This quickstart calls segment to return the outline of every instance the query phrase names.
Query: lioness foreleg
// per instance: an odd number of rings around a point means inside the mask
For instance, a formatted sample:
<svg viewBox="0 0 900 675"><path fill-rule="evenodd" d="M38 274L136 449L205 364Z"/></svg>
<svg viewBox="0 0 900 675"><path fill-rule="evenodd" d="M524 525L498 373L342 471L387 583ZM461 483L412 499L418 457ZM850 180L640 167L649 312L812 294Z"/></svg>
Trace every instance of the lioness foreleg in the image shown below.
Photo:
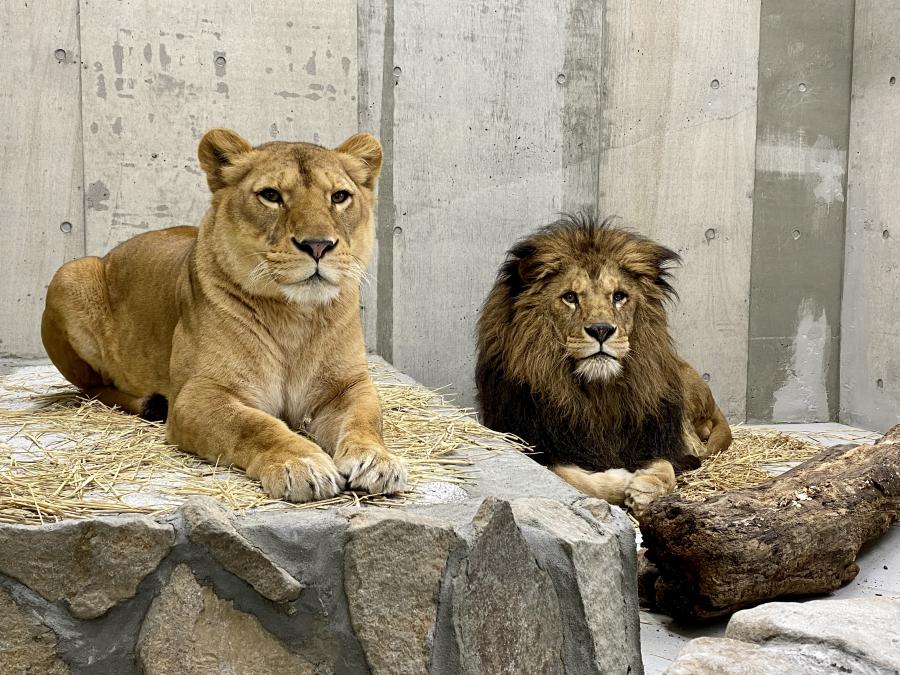
<svg viewBox="0 0 900 675"><path fill-rule="evenodd" d="M341 492L344 482L333 461L316 443L295 433L282 421L262 411L245 404L224 387L206 380L196 379L187 382L178 394L167 421L167 433L169 441L211 462L226 466L233 465L246 470L248 476L260 481L264 490L273 497L298 502L329 498Z"/></svg>
<svg viewBox="0 0 900 675"><path fill-rule="evenodd" d="M334 462L350 488L375 494L400 492L406 489L407 477L406 463L385 448L382 433L382 415L379 400L374 386L365 375L338 388L339 394L335 396L317 413L310 426L311 432L322 444L325 449L333 453Z"/></svg>

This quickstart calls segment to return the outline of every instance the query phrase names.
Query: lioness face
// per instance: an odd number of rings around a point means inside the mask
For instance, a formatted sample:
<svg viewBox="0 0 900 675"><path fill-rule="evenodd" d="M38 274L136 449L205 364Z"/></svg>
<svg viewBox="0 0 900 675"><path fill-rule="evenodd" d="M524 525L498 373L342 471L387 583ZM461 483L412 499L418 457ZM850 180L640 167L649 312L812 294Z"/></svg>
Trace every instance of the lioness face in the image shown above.
<svg viewBox="0 0 900 675"><path fill-rule="evenodd" d="M302 305L318 305L332 302L344 289L357 288L364 275L374 240L373 192L383 156L378 141L368 134L356 134L334 151L308 143L273 142L254 148L234 133L226 130L212 130L201 141L199 156L214 195L216 237L221 241L217 249L231 277L253 295L283 298Z"/></svg>
<svg viewBox="0 0 900 675"><path fill-rule="evenodd" d="M621 374L624 360L630 352L629 339L641 293L640 286L612 264L607 264L593 274L577 266L557 275L548 282L547 292L550 299L550 313L564 345L566 353L575 361L575 374L587 381L612 379Z"/></svg>

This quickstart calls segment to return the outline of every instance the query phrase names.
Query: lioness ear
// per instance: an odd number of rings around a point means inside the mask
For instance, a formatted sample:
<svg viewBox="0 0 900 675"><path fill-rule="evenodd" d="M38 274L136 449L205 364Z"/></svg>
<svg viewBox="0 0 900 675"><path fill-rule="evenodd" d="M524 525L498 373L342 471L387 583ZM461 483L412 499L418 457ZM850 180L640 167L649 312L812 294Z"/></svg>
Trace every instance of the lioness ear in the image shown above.
<svg viewBox="0 0 900 675"><path fill-rule="evenodd" d="M344 165L354 182L372 190L380 173L383 157L381 145L375 137L367 133L360 133L352 136L339 146L336 151L353 158Z"/></svg>
<svg viewBox="0 0 900 675"><path fill-rule="evenodd" d="M207 175L207 180L210 188L213 192L229 184L223 174L223 170L232 165L239 156L252 150L252 145L232 130L217 128L207 132L201 140L198 150L198 157L201 167Z"/></svg>

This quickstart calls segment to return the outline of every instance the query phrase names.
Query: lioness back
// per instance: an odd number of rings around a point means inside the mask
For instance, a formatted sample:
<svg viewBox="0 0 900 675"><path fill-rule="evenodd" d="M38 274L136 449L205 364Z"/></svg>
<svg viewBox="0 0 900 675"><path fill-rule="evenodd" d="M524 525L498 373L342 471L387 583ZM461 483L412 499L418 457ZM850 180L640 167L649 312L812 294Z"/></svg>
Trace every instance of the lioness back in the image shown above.
<svg viewBox="0 0 900 675"><path fill-rule="evenodd" d="M333 496L345 486L376 492L393 492L405 488L406 466L383 447L379 401L368 375L359 314L359 283L372 250L374 186L383 160L379 143L369 135L359 133L334 150L307 143L272 142L254 148L234 132L214 129L203 137L197 154L212 192L212 205L198 228L180 227L140 235L114 248L107 256L82 258L60 268L50 285L41 331L48 354L66 378L100 401L146 416L159 411L160 396L168 401L167 435L170 441L211 461L243 467L273 496L299 501ZM316 442L295 433L302 427Z"/></svg>

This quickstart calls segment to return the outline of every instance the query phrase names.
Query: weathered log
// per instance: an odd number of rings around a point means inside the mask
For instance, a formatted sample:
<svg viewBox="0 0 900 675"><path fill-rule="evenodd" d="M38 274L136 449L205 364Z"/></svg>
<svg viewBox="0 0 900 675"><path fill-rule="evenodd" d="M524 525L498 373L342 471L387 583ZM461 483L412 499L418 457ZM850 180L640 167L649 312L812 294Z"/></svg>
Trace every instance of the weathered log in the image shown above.
<svg viewBox="0 0 900 675"><path fill-rule="evenodd" d="M862 545L886 532L900 517L900 424L887 433L876 445L845 445L829 448L793 469L752 488L717 495L700 502L687 502L676 494L654 501L640 524L647 561L642 565L640 586L646 596L641 599L655 609L683 620L702 620L730 614L736 610L784 596L798 596L832 591L854 578L860 569L854 562Z"/></svg>

